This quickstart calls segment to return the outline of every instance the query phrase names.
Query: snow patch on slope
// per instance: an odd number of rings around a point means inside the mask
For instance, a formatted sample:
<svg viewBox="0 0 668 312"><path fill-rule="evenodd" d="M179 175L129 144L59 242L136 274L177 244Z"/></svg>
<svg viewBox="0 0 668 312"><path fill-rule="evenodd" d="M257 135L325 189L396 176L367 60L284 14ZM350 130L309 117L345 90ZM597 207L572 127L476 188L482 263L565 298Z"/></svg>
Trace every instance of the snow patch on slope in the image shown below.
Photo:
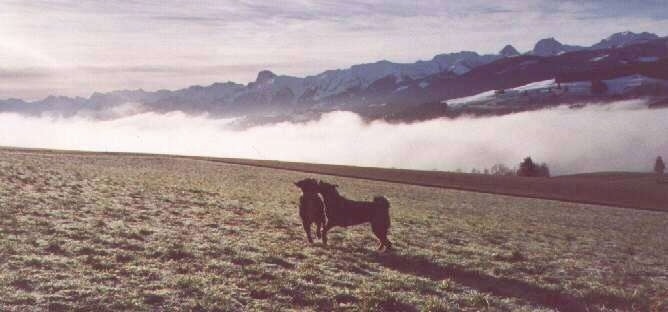
<svg viewBox="0 0 668 312"><path fill-rule="evenodd" d="M607 54L605 55L603 55L595 57L589 60L592 62L598 62L603 60L609 57L609 55Z"/></svg>
<svg viewBox="0 0 668 312"><path fill-rule="evenodd" d="M483 92L475 95L459 98L449 100L445 101L450 106L459 106L467 104L474 102L477 102L487 100L493 98L495 91L491 90L489 91Z"/></svg>
<svg viewBox="0 0 668 312"><path fill-rule="evenodd" d="M442 101L453 107L463 106L491 101L497 99L510 100L524 96L541 95L551 95L560 96L566 94L574 96L586 96L591 95L591 81L581 81L558 83L554 79L550 79L531 83L499 92L494 90L486 91L475 95ZM645 85L653 85L668 89L668 80L657 79L648 77L643 75L631 75L603 81L607 87L606 95L623 95L633 91Z"/></svg>

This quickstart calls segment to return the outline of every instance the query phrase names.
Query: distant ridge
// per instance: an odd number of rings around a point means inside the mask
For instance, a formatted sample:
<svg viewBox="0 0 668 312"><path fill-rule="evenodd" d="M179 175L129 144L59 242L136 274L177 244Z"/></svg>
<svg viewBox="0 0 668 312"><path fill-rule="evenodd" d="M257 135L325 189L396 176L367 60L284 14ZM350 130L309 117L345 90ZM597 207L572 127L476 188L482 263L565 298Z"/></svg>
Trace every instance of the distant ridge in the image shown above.
<svg viewBox="0 0 668 312"><path fill-rule="evenodd" d="M563 44L553 37L539 40L531 51L521 53L511 45L506 45L496 54L481 54L471 51L438 54L429 60L410 63L398 63L382 60L377 62L354 65L346 69L328 70L314 76L298 77L276 74L267 69L258 73L256 80L245 85L233 82L215 83L208 86L195 86L173 91L122 90L104 93L93 93L89 98L53 96L38 101L28 102L18 99L0 100L0 112L7 111L25 114L48 114L65 116L84 115L96 118L117 118L118 114L113 107L129 104L140 106L135 111L165 112L178 110L188 113L206 113L216 116L285 116L310 115L333 110L351 110L370 118L383 118L419 105L472 95L483 91L516 87L527 83L560 77L574 77L585 80L596 73L607 73L604 78L633 74L641 74L653 77L664 71L665 59L668 55L666 39L651 33L622 32L611 35L588 47ZM440 115L443 109L435 106L428 116Z"/></svg>

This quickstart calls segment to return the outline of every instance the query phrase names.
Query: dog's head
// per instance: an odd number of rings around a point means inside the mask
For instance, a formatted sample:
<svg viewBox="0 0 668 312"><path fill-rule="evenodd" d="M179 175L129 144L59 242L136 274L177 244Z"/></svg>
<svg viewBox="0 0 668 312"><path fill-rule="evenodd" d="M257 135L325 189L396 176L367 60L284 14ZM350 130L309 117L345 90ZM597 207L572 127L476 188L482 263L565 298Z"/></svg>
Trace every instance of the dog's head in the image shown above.
<svg viewBox="0 0 668 312"><path fill-rule="evenodd" d="M311 178L307 178L293 183L298 187L305 193L317 193L319 190L318 183L315 179Z"/></svg>
<svg viewBox="0 0 668 312"><path fill-rule="evenodd" d="M325 182L321 180L318 183L318 188L321 194L327 194L338 193L337 190L338 185Z"/></svg>

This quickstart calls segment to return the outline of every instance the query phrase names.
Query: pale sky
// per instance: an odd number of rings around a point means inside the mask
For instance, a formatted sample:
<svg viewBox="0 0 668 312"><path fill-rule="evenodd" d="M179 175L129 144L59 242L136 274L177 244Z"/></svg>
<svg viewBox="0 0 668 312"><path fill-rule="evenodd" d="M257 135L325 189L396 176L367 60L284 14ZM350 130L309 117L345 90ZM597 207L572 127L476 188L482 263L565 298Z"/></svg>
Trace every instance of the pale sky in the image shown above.
<svg viewBox="0 0 668 312"><path fill-rule="evenodd" d="M397 62L409 62L430 59L436 54L466 50L488 53L498 52L505 44L513 44L519 51L528 51L540 38L553 37L564 43L590 45L615 32L630 30L636 32L649 31L665 37L668 26L668 0L628 1L619 0L569 1L536 0L512 1L358 1L352 0L332 1L280 0L276 1L168 0L157 1L141 0L0 0L0 98L40 99L48 95L89 96L92 92L143 88L149 90L182 88L191 85L230 81L245 83L254 79L259 70L270 69L276 73L301 76L315 74L327 69L346 68L355 64L385 59Z"/></svg>

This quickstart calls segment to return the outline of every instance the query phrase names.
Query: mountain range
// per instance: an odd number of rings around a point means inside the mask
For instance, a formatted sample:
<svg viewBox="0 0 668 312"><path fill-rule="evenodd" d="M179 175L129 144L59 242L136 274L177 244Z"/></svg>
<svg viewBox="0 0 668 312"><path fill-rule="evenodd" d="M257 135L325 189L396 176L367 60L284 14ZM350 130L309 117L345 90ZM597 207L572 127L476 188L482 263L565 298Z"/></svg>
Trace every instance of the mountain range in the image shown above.
<svg viewBox="0 0 668 312"><path fill-rule="evenodd" d="M553 38L540 39L531 51L521 53L511 45L506 45L496 54L481 54L471 51L465 51L436 55L430 60L411 63L396 63L384 60L373 63L354 65L346 69L329 70L313 76L297 77L275 74L267 69L259 72L255 81L245 84L230 82L212 84L208 86L193 86L178 90L160 90L152 92L141 90L126 90L92 94L89 98L53 96L38 101L28 102L18 99L0 100L0 112L17 112L27 114L55 114L65 116L85 114L100 118L109 118L128 113L126 110L167 112L179 110L189 113L206 113L217 116L301 116L342 109L355 111L370 118L411 115L422 112L425 118L447 115L447 100L471 95L490 90L501 90L547 79L555 79L559 82L610 79L627 75L639 74L660 79L668 79L668 38L649 33L622 32L614 34L589 47L563 44ZM663 96L663 89L650 94L632 94L637 95Z"/></svg>

